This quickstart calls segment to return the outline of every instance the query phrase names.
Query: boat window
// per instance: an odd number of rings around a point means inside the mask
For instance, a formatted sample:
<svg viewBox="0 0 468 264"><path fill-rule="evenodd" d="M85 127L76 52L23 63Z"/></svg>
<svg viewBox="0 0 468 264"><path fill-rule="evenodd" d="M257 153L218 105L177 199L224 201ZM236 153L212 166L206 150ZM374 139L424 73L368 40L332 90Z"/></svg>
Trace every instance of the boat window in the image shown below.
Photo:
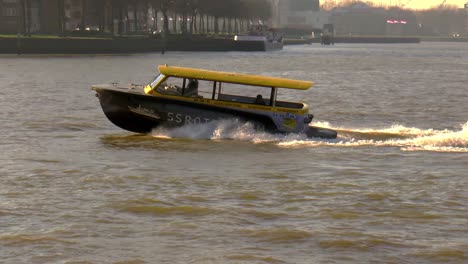
<svg viewBox="0 0 468 264"><path fill-rule="evenodd" d="M171 95L182 95L183 82L182 78L169 77L157 87L156 91L162 94Z"/></svg>
<svg viewBox="0 0 468 264"><path fill-rule="evenodd" d="M159 74L153 81L151 81L150 85L152 88L156 88L155 87L165 76L163 74Z"/></svg>
<svg viewBox="0 0 468 264"><path fill-rule="evenodd" d="M211 99L213 94L213 81L198 80L198 97L208 98ZM215 87L219 87L219 82L217 82L217 86Z"/></svg>
<svg viewBox="0 0 468 264"><path fill-rule="evenodd" d="M156 89L157 92L161 94L212 99L224 101L244 103L270 106L271 102L270 100L272 88L270 87L265 87L217 82L214 88L214 81L209 81L186 78L176 77L171 76L166 78ZM303 94L296 93L296 91L290 89L284 90L278 89L276 105L278 107L301 109L305 106L301 103L297 103L298 99L302 98ZM150 85L157 85L165 76L160 74ZM213 98L213 90L216 92Z"/></svg>
<svg viewBox="0 0 468 264"><path fill-rule="evenodd" d="M156 91L162 94L172 95L176 95L190 97L198 97L211 98L212 92L212 82L188 78L173 77L169 77L163 82L159 85Z"/></svg>
<svg viewBox="0 0 468 264"><path fill-rule="evenodd" d="M279 107L301 109L304 107L304 104L299 102L299 101L303 101L307 100L304 97L304 92L300 90L286 89L278 89L277 96L276 106Z"/></svg>
<svg viewBox="0 0 468 264"><path fill-rule="evenodd" d="M219 100L245 103L249 103L263 105L270 105L271 88L267 87L263 87L246 85L235 84L229 83L223 83L223 92L218 95Z"/></svg>

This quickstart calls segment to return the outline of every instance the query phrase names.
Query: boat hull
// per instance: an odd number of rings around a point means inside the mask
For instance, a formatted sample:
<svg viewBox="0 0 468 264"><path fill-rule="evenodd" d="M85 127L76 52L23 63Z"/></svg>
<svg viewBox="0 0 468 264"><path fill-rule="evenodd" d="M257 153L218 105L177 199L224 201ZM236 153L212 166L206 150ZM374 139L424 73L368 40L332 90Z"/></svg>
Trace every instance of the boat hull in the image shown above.
<svg viewBox="0 0 468 264"><path fill-rule="evenodd" d="M99 99L103 111L107 118L115 125L126 130L138 133L148 133L155 127L159 126L161 122L157 115L151 116L150 112L146 115L130 109L138 109L134 103L134 99L130 95L107 90L96 90L96 94Z"/></svg>
<svg viewBox="0 0 468 264"><path fill-rule="evenodd" d="M215 105L180 99L148 95L144 93L140 87L97 86L93 87L100 102L103 111L108 119L114 124L122 129L137 133L149 133L154 129L158 127L178 127L186 125L192 125L203 124L222 119L238 120L242 122L249 122L253 124L256 129L273 133L304 133L309 137L314 137L330 139L336 138L336 131L315 127L311 127L307 125L311 118L307 113L302 115L283 113L281 114L262 110L242 109L231 108L220 105Z"/></svg>
<svg viewBox="0 0 468 264"><path fill-rule="evenodd" d="M210 106L179 100L155 97L142 94L121 92L112 90L100 89L95 89L104 113L111 122L122 129L138 133L149 133L155 128L160 126L169 127L202 124L221 119L230 119L251 122L259 129L263 129L267 131L278 132L274 123L269 117L265 115L245 112L231 109L227 109L220 107Z"/></svg>

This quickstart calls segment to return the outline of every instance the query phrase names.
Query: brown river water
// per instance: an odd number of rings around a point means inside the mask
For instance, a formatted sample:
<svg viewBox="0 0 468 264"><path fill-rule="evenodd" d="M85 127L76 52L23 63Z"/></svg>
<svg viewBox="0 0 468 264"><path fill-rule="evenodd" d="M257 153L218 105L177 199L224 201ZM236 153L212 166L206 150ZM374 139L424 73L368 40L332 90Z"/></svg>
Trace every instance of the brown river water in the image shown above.
<svg viewBox="0 0 468 264"><path fill-rule="evenodd" d="M419 44L383 45L289 46L278 52L170 53L162 54L21 56L0 55L0 263L270 263L468 263L468 45L453 43L423 43ZM90 86L107 82L145 83L154 78L157 64L163 64L309 80L317 84L307 92L281 92L279 98L310 103L314 124L338 129L339 137L335 140L306 139L303 135L274 135L255 131L250 124L227 120L169 130L155 129L151 135L139 135L121 130L106 119Z"/></svg>

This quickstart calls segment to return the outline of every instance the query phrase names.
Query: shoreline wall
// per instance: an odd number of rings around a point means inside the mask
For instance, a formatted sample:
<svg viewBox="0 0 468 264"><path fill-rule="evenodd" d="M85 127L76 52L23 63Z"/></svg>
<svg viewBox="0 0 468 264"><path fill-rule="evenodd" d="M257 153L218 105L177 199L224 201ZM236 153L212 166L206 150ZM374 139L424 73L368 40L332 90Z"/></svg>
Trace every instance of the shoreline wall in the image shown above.
<svg viewBox="0 0 468 264"><path fill-rule="evenodd" d="M175 51L259 51L271 50L271 47L265 47L265 44L261 42L238 42L225 38L170 38L166 40L161 39L143 38L42 38L35 37L33 38L11 38L0 38L0 54L89 54L112 53L131 53L152 52ZM408 37L353 37L335 36L334 43L417 43L429 41L458 42L468 42L468 38ZM320 38L289 39L285 38L284 45L292 45L320 43Z"/></svg>
<svg viewBox="0 0 468 264"><path fill-rule="evenodd" d="M212 51L216 52L231 51L261 51L270 50L274 48L279 49L283 47L272 47L262 41L237 41L227 38L171 38L167 39L137 38L112 38L114 39L97 38L0 38L0 54L79 54L122 53L158 52L173 51Z"/></svg>
<svg viewBox="0 0 468 264"><path fill-rule="evenodd" d="M117 38L113 39L71 38L22 38L18 39L14 38L2 38L0 41L0 53L9 54L23 54L72 53L126 53L149 52L176 51L180 50L193 51L225 51L233 48L235 46L228 40L218 39L202 40L170 40L164 41L160 39L133 39Z"/></svg>
<svg viewBox="0 0 468 264"><path fill-rule="evenodd" d="M462 43L464 42L468 42L468 37L386 37L374 36L376 37L368 36L334 36L334 43L363 43L380 44L403 43L410 43L433 42L458 42ZM284 38L284 45L299 45L317 43L321 44L321 38Z"/></svg>

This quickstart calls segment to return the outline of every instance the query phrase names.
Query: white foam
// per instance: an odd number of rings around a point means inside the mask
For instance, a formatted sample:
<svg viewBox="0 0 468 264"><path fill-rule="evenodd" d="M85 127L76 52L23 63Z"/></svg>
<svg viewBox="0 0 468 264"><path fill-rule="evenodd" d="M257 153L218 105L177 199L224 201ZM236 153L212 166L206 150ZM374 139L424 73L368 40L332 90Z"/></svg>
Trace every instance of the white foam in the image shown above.
<svg viewBox="0 0 468 264"><path fill-rule="evenodd" d="M278 145L288 147L296 147L300 146L305 147L329 146L346 147L373 146L384 147L386 146L399 147L404 151L425 151L448 152L461 152L468 153L468 122L461 126L461 131L426 129L427 130L411 127L407 127L400 125L394 125L388 128L378 129L354 129L350 128L334 127L324 122L315 125L338 130L338 138L333 141L320 141L310 140L300 141L280 142Z"/></svg>
<svg viewBox="0 0 468 264"><path fill-rule="evenodd" d="M327 122L314 122L314 126L334 129L338 131L338 139L330 140L312 138L308 138L303 134L272 134L255 130L253 124L236 120L222 120L220 121L214 121L204 124L187 125L175 128L158 128L153 131L152 135L156 137L172 138L208 139L217 140L230 139L248 141L255 143L265 143L270 142L282 147L291 148L318 147L328 146L337 147L357 147L361 146L392 147L399 147L404 151L426 151L449 152L463 152L468 153L468 122L461 126L461 131L426 129L422 129L411 127L407 127L400 125L393 125L387 128L376 129L370 128L359 129L335 127Z"/></svg>
<svg viewBox="0 0 468 264"><path fill-rule="evenodd" d="M172 128L157 128L152 131L152 136L160 138L178 138L201 139L210 139L215 140L232 139L246 141L250 141L254 143L289 141L297 139L307 140L305 134L289 134L285 135L281 134L273 134L256 130L253 124L249 122L242 122L238 120L221 120L217 121L213 121L203 124L193 124Z"/></svg>

